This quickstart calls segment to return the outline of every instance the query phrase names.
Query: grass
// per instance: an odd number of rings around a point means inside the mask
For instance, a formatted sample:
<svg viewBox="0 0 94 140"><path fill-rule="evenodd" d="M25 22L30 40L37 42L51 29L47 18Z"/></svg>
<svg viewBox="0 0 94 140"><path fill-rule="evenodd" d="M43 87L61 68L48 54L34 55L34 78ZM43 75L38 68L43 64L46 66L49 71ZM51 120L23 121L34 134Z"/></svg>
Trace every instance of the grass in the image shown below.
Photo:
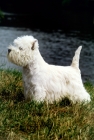
<svg viewBox="0 0 94 140"><path fill-rule="evenodd" d="M41 103L39 104L33 101L31 102L25 102L23 94L22 80L22 76L20 72L7 70L0 70L0 140L94 140L94 89L93 85L88 82L84 84L87 90L90 94L92 98L92 102L86 105L81 104L81 105L77 104L73 105L66 99L61 102L48 105L45 103Z"/></svg>

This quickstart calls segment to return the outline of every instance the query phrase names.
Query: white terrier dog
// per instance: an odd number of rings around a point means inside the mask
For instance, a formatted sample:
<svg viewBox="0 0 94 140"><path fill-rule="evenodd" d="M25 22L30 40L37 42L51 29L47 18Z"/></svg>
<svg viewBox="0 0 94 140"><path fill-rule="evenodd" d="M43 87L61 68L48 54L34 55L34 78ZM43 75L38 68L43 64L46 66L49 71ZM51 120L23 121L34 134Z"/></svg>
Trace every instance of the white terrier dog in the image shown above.
<svg viewBox="0 0 94 140"><path fill-rule="evenodd" d="M82 47L80 46L75 53L75 55L73 58L72 64L69 66L60 66L50 65L44 61L39 51L39 47L37 39L36 39L32 36L22 36L24 37L19 37L16 39L14 41L13 45L10 45L8 48L8 60L15 64L23 67L23 75L24 91L24 95L26 100L34 100L39 102L41 101L45 101L48 103L52 103L55 101L59 101L66 97L73 103L79 102L86 102L84 103L91 101L90 96L86 91L83 85L79 68L79 58L80 52Z"/></svg>

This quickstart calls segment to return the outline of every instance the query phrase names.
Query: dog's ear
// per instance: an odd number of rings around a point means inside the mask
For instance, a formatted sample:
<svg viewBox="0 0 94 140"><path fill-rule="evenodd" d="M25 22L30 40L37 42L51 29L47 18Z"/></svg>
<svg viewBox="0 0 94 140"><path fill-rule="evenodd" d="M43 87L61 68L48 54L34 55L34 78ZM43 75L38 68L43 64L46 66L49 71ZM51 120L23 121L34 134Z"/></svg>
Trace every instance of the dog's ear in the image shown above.
<svg viewBox="0 0 94 140"><path fill-rule="evenodd" d="M31 49L34 50L35 49L35 45L37 41L38 40L35 40L32 45Z"/></svg>

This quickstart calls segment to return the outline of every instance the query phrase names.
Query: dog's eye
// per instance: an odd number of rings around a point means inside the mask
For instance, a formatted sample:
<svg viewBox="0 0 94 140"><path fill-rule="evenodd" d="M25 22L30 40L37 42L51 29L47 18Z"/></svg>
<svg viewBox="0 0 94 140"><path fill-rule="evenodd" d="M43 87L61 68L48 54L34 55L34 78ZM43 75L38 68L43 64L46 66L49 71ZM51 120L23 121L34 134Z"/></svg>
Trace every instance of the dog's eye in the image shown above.
<svg viewBox="0 0 94 140"><path fill-rule="evenodd" d="M19 50L22 50L21 46L20 48L19 46Z"/></svg>

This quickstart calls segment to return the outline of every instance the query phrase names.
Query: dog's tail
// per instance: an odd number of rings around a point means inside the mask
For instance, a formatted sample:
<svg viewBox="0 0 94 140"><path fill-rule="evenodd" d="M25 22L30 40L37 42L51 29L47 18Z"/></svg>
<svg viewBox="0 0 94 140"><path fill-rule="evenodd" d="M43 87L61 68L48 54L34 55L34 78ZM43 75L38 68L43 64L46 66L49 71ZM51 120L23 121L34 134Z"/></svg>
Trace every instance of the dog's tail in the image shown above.
<svg viewBox="0 0 94 140"><path fill-rule="evenodd" d="M79 62L80 54L82 47L83 46L79 46L77 50L76 49L75 54L73 58L71 66L77 68L79 68Z"/></svg>

